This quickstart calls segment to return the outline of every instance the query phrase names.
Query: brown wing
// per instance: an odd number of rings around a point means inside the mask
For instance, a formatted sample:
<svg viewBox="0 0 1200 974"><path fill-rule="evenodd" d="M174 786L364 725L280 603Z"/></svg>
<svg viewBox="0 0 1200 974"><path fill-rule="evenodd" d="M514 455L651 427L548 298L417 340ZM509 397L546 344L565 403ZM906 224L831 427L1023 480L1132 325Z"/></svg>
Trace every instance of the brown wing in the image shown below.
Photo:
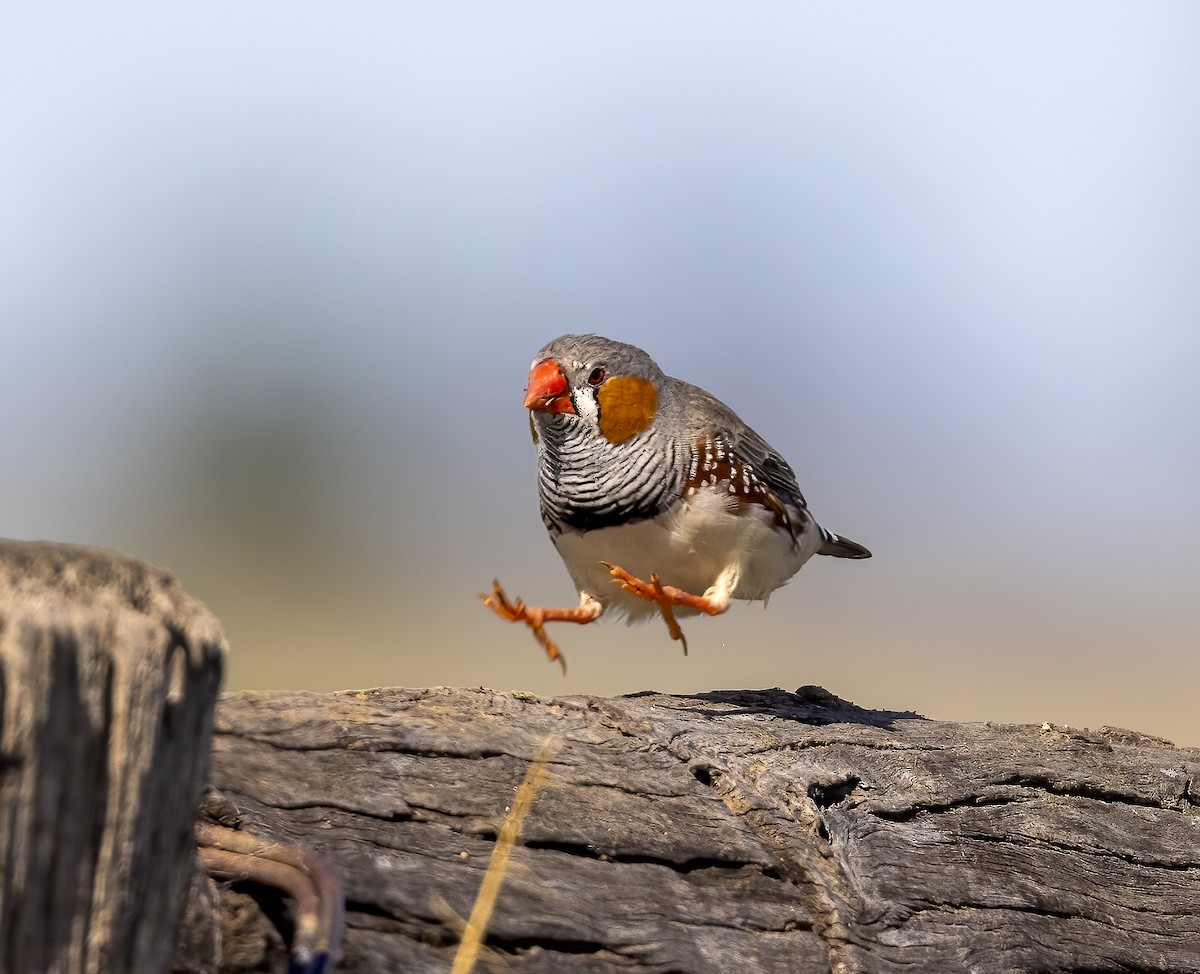
<svg viewBox="0 0 1200 974"><path fill-rule="evenodd" d="M758 505L771 512L779 526L787 530L795 541L810 518L798 489L787 490L786 479L781 485L784 489L781 494L772 481L779 482L779 476L772 477L772 465L768 462L763 469L731 447L727 434L713 434L694 440L684 490L685 496L692 496L702 489L727 490L737 505ZM785 470L790 471L786 464L779 460Z"/></svg>

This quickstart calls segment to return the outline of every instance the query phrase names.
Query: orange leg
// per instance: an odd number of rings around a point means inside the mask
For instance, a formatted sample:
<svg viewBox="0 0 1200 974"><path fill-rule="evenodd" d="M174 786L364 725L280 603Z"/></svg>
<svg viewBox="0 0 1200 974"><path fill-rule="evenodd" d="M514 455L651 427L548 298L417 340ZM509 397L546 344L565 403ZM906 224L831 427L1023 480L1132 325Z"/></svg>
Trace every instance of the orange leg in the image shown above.
<svg viewBox="0 0 1200 974"><path fill-rule="evenodd" d="M558 660L565 676L566 670L565 659L557 645L544 631L545 622L571 622L579 624L586 624L596 619L602 613L602 606L594 600L586 601L576 608L554 609L528 606L519 598L511 602L498 582L494 580L491 593L480 595L486 605L502 618L512 622L523 621L528 625L551 661Z"/></svg>
<svg viewBox="0 0 1200 974"><path fill-rule="evenodd" d="M658 574L652 573L648 582L637 578L618 566L602 561L604 566L624 590L644 599L657 603L672 639L682 642L684 655L687 655L687 642L673 612L673 606L681 605L712 615L723 613L728 607L728 601L719 601L703 596L697 596L671 586L664 586Z"/></svg>

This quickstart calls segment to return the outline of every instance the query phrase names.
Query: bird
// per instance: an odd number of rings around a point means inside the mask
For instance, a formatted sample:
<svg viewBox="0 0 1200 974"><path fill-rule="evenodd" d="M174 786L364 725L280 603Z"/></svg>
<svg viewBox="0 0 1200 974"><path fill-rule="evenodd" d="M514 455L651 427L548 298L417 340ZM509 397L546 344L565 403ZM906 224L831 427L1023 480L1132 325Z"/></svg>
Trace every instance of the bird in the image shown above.
<svg viewBox="0 0 1200 974"><path fill-rule="evenodd" d="M520 598L510 599L497 579L481 598L501 619L527 624L549 658L566 670L565 656L544 629L549 622L591 623L608 612L630 622L660 614L672 639L688 646L677 617L724 614L734 600L764 602L814 555L866 560L872 553L862 545L818 525L786 460L726 404L697 386L665 374L647 352L636 346L594 334L567 335L549 341L534 357L524 398L536 451L540 516L579 593L579 605L555 609L528 605Z"/></svg>

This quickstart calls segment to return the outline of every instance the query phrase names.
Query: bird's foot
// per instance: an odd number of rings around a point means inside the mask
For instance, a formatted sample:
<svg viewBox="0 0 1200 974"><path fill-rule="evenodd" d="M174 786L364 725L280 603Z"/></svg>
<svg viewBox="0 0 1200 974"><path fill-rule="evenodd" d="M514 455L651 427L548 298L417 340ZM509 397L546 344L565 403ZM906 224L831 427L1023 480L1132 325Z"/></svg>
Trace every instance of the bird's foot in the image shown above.
<svg viewBox="0 0 1200 974"><path fill-rule="evenodd" d="M560 621L586 624L598 617L601 611L600 604L591 599L578 607L566 609L550 609L526 605L520 598L510 600L498 582L494 580L491 593L484 593L480 595L485 605L503 619L512 622L523 622L527 624L551 661L558 661L565 676L566 670L565 658L556 644L546 633L544 628L545 622Z"/></svg>
<svg viewBox="0 0 1200 974"><path fill-rule="evenodd" d="M558 661L565 676L566 670L565 658L556 644L546 633L544 627L544 610L526 605L520 597L513 601L509 599L497 580L493 582L491 594L480 593L484 604L502 618L511 622L525 622L545 651L550 661Z"/></svg>
<svg viewBox="0 0 1200 974"><path fill-rule="evenodd" d="M674 615L673 606L680 605L713 615L723 612L726 607L704 596L697 596L672 586L664 586L659 575L652 572L649 581L639 579L620 567L606 562L601 562L622 589L648 601L655 602L658 606L672 639L682 642L683 653L687 656L687 641Z"/></svg>

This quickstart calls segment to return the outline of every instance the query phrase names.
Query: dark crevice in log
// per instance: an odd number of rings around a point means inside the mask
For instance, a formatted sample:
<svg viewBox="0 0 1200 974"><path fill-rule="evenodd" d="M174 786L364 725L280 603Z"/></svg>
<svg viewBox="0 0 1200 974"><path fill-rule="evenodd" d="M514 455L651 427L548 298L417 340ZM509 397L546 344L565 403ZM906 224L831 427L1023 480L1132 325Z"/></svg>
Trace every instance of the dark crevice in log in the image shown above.
<svg viewBox="0 0 1200 974"><path fill-rule="evenodd" d="M1048 968L1040 968L1030 971L1030 974L1177 974L1170 969L1157 967L1117 965L1103 967L1083 966L1085 967L1071 966Z"/></svg>
<svg viewBox="0 0 1200 974"><path fill-rule="evenodd" d="M290 802L277 800L269 803L269 807L277 812L296 812L313 811L328 817L326 813L340 812L352 816L366 818L385 823L392 823L410 820L414 817L412 811L422 807L414 805L408 810L398 810L388 814L380 814L353 804L327 800L323 801L306 801Z"/></svg>
<svg viewBox="0 0 1200 974"><path fill-rule="evenodd" d="M965 841L985 843L999 843L1013 846L1057 851L1075 857L1085 857L1112 860L1150 869L1184 872L1197 871L1200 875L1200 860L1174 861L1137 855L1078 843L1060 842L1045 838L1034 838L1023 835L990 835L975 831L967 831L960 829L957 834ZM951 807L938 807L924 810L936 815L952 811ZM985 804L1012 804L1008 802L991 802L970 805L966 807L981 807Z"/></svg>
<svg viewBox="0 0 1200 974"><path fill-rule="evenodd" d="M464 822L476 822L480 817L474 813L412 802L408 805L412 813L409 818L427 823L440 825L457 834L464 834L464 830L457 824ZM466 834L483 835L492 838L496 838L497 828L490 828L482 832L472 831ZM383 819L380 815L371 815L372 818ZM393 819L393 821L404 821L404 817Z"/></svg>
<svg viewBox="0 0 1200 974"><path fill-rule="evenodd" d="M585 844L546 840L528 840L523 843L524 848L549 851L610 863L651 865L663 867L684 875L707 869L734 871L749 868L761 875L766 875L765 871L759 864L718 858L700 857L678 860L647 855L612 853L606 853Z"/></svg>
<svg viewBox="0 0 1200 974"><path fill-rule="evenodd" d="M218 889L225 889L252 899L283 943L289 942L293 939L295 922L291 904L277 888L248 880L240 880L219 884Z"/></svg>
<svg viewBox="0 0 1200 974"><path fill-rule="evenodd" d="M1017 914L1056 920L1068 920L1074 922L1095 924L1108 927L1120 927L1115 923L1106 923L1102 920L1094 917L1082 917L1076 912L1054 908L1043 904L1020 905L1016 904L996 904L974 903L970 904L938 903L934 902L928 905L924 910L914 911L913 916L931 912L942 914L1003 913Z"/></svg>
<svg viewBox="0 0 1200 974"><path fill-rule="evenodd" d="M840 779L829 782L813 782L807 789L808 796L818 808L823 809L839 804L848 799L861 784L861 779L855 775L850 774Z"/></svg>
<svg viewBox="0 0 1200 974"><path fill-rule="evenodd" d="M610 953L621 954L620 948L596 941L528 937L511 939L494 937L487 937L484 944L490 949L506 954L515 955L535 949L550 953L576 955Z"/></svg>
<svg viewBox="0 0 1200 974"><path fill-rule="evenodd" d="M909 752L920 754L949 750L948 746L931 745L922 747L908 746L887 741L864 741L831 737L823 739L813 739L786 743L779 746L765 746L758 749L751 748L741 753L748 757L758 754L777 754L781 752L824 751L830 752L859 749L898 753ZM831 727L838 726L833 723L819 726Z"/></svg>
<svg viewBox="0 0 1200 974"><path fill-rule="evenodd" d="M471 761L501 758L526 760L529 755L513 754L503 750L487 749L475 749L457 750L446 748L430 748L414 746L401 742L384 742L353 735L345 735L317 745L298 745L289 740L267 735L255 735L244 739L283 751L298 753L339 752L350 750L366 753L383 754L397 754L424 759L444 758Z"/></svg>
<svg viewBox="0 0 1200 974"><path fill-rule="evenodd" d="M995 784L1001 786L1011 785L1064 797L1073 797L1097 801L1157 808L1165 808L1163 800L1088 784L1077 780L1060 780L1052 779L1048 776L1023 774L998 779Z"/></svg>
<svg viewBox="0 0 1200 974"><path fill-rule="evenodd" d="M906 825L925 815L940 815L966 808L975 809L991 806L1004 806L1035 801L1035 797L1025 792L992 792L994 793L972 794L942 803L916 803L901 809L874 809L869 813L879 820Z"/></svg>

